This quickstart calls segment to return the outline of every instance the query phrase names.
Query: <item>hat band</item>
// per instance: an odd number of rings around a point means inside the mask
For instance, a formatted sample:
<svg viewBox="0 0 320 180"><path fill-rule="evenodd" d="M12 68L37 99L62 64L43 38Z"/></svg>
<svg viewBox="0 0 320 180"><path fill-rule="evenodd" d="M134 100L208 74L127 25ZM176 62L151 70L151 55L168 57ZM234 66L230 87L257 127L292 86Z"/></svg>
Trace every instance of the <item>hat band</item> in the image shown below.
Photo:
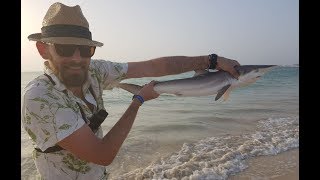
<svg viewBox="0 0 320 180"><path fill-rule="evenodd" d="M55 25L45 26L41 28L43 38L56 37L74 37L83 38L87 39L92 40L91 31L90 33L89 29L81 26L72 25L58 24L59 25Z"/></svg>

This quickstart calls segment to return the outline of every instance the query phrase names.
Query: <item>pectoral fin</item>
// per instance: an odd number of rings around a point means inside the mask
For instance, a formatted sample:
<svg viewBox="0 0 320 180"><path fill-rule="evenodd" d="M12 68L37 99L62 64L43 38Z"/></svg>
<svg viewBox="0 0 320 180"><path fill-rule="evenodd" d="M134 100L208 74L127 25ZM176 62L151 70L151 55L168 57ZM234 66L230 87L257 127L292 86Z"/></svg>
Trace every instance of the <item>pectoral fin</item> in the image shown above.
<svg viewBox="0 0 320 180"><path fill-rule="evenodd" d="M217 101L227 90L231 85L232 84L229 84L225 86L219 90L217 96L215 97L215 101Z"/></svg>
<svg viewBox="0 0 320 180"><path fill-rule="evenodd" d="M223 95L223 101L224 101L228 100L230 93L233 88L228 88L227 90Z"/></svg>

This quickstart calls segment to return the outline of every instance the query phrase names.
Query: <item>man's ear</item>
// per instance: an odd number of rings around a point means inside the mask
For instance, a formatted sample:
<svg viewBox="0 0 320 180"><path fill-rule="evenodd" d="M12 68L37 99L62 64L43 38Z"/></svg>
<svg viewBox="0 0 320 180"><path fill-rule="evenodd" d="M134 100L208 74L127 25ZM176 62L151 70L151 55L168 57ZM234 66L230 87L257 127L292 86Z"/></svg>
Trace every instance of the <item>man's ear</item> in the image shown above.
<svg viewBox="0 0 320 180"><path fill-rule="evenodd" d="M40 55L41 55L43 59L49 59L50 56L49 51L48 45L42 42L38 41L36 42L36 46Z"/></svg>

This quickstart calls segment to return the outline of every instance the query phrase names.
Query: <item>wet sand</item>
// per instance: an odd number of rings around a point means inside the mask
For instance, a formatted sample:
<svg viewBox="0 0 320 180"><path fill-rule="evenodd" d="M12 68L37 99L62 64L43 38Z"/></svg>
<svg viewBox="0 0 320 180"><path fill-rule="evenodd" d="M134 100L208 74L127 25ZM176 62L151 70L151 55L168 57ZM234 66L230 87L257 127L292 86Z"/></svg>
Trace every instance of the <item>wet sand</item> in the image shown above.
<svg viewBox="0 0 320 180"><path fill-rule="evenodd" d="M290 150L279 154L274 156L261 156L254 158L250 159L247 164L249 167L243 171L235 175L229 176L229 180L299 180L299 149L293 149L295 150Z"/></svg>

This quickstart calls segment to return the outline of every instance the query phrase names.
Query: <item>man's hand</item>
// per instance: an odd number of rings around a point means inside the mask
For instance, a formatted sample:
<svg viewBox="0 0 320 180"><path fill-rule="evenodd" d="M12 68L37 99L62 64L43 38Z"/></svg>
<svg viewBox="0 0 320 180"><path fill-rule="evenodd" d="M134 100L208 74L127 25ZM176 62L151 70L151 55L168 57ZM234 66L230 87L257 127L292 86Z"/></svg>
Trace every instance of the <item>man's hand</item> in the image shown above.
<svg viewBox="0 0 320 180"><path fill-rule="evenodd" d="M240 76L238 72L236 71L234 67L236 66L240 66L240 64L235 60L228 59L220 56L218 56L216 69L219 70L223 70L228 72L237 79L238 79L239 75Z"/></svg>
<svg viewBox="0 0 320 180"><path fill-rule="evenodd" d="M144 100L145 101L146 101L157 98L160 95L155 91L154 90L154 86L156 82L157 81L152 81L149 83L144 85L142 89L139 91L138 95L142 96Z"/></svg>

